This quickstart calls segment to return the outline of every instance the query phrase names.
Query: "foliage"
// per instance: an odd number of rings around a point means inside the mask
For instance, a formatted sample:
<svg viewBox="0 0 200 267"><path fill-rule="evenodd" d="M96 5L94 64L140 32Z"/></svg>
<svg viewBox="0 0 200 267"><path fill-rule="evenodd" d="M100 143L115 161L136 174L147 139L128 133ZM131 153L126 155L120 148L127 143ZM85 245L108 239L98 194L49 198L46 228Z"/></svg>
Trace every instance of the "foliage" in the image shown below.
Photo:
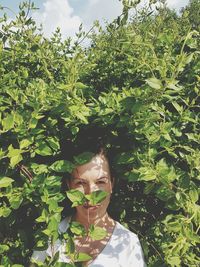
<svg viewBox="0 0 200 267"><path fill-rule="evenodd" d="M200 29L200 1L198 0L190 0L188 6L182 9L183 15L186 19L188 19L190 24L193 29L198 30Z"/></svg>
<svg viewBox="0 0 200 267"><path fill-rule="evenodd" d="M88 161L92 154L88 152L75 157L74 162L65 160L63 156L63 143L69 139L74 140L82 128L101 127L107 134L107 149L116 152L112 164L116 174L116 187L112 209L113 216L139 235L143 246L148 266L197 266L200 260L198 252L199 236L200 209L198 204L200 172L199 97L199 28L192 24L193 13L192 4L199 1L191 1L187 9L188 15L184 12L179 16L160 3L156 5L156 13L151 5L138 9L135 1L124 1L124 13L103 30L97 23L96 30L90 33L91 46L83 48L79 40L87 35L81 31L77 35L78 40L74 43L69 39L62 41L59 29L50 40L44 38L30 15L30 7L23 3L15 20L9 22L5 16L1 19L0 44L0 160L1 168L0 187L1 208L0 206L1 250L0 263L4 266L27 266L33 249L47 249L49 239L54 242L60 237L57 229L62 216L62 203L66 196L61 190L62 173L70 173L75 163L81 164ZM67 250L75 261L83 261L87 256L74 254L73 238L66 232ZM70 228L73 234L85 234L79 225L72 224ZM90 235L101 238L105 233L91 226ZM88 196L89 200L98 203L104 196ZM51 265L59 266L55 258ZM131 8L138 11L131 16Z"/></svg>

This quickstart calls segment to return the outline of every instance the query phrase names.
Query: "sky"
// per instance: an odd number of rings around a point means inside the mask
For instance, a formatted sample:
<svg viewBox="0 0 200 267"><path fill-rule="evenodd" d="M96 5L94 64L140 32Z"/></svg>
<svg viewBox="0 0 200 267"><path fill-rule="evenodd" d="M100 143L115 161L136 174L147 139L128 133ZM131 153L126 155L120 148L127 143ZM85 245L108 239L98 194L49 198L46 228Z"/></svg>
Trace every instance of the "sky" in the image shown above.
<svg viewBox="0 0 200 267"><path fill-rule="evenodd" d="M122 6L121 1L117 0L34 0L35 6L40 9L32 14L32 15L39 25L42 22L43 26L44 35L49 38L54 30L59 26L64 39L69 36L74 36L82 22L84 31L87 31L91 28L94 21L99 20L103 25L105 21L111 21L122 13ZM22 0L0 0L0 6L4 6L8 7L17 13L19 4ZM188 0L167 0L168 6L175 9L179 11L183 7L190 1ZM8 16L12 17L14 16L11 11L7 10Z"/></svg>

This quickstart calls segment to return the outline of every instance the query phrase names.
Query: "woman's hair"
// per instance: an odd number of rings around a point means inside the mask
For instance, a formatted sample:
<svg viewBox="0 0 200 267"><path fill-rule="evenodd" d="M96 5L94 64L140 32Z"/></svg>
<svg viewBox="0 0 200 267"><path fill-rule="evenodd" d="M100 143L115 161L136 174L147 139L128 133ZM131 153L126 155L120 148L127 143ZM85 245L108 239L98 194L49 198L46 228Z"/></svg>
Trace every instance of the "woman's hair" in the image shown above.
<svg viewBox="0 0 200 267"><path fill-rule="evenodd" d="M90 152L96 155L100 154L100 153L104 155L108 161L111 175L111 181L115 176L114 170L112 162L114 157L111 149L111 145L109 141L109 132L104 129L97 127L90 127L81 129L75 138L68 138L67 140L63 140L61 146L62 159L64 159L73 162L73 157L86 152ZM67 184L67 180L71 178L71 174L64 172L62 180L62 193L66 192L68 189ZM64 204L64 209L63 213L68 215L73 213L75 211L71 207L70 201L67 198Z"/></svg>
<svg viewBox="0 0 200 267"><path fill-rule="evenodd" d="M63 140L61 148L62 158L63 159L73 162L74 155L75 156L77 156L85 152L91 152L95 155L97 155L101 153L105 156L108 161L110 169L111 175L112 178L114 175L113 164L113 160L114 156L112 152L110 140L108 131L102 128L97 127L93 126L94 127L90 127L81 129L75 138L69 138L65 140Z"/></svg>

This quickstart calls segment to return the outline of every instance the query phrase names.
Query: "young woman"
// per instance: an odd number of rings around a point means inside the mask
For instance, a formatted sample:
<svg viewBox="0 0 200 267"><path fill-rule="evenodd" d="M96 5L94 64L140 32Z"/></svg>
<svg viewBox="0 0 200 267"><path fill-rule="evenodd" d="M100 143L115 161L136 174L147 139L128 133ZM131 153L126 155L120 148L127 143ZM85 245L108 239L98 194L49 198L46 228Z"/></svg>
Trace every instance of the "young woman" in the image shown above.
<svg viewBox="0 0 200 267"><path fill-rule="evenodd" d="M72 141L71 138L61 140L61 157L67 160L74 162L77 156L85 152L92 152L93 157L87 163L80 165L75 164L75 168L69 176L64 175L63 183L62 187L64 191L73 189L81 191L84 195L89 195L96 191L103 191L107 193L106 197L99 204L93 204L89 201L85 201L83 205L76 206L73 213L67 209L69 205L64 205L66 208L65 214L71 214L71 216L66 215L64 220L60 223L58 231L62 235L70 230L70 223L75 221L83 225L86 233L84 236L76 236L74 239L76 254L85 253L90 256L90 260L84 262L83 266L96 267L145 267L142 249L137 235L127 229L118 222L112 219L109 215L107 211L114 185L114 177L117 177L114 166L114 159L117 152L115 147L123 147L121 138L115 139L110 129L103 128L96 125L91 126L80 129L79 133ZM52 245L51 243L46 251L34 251L32 258L38 261L44 262L47 257L53 258L56 253L59 252L58 262L70 263L70 258L66 251L66 241L61 238ZM93 226L101 230L105 233L97 240L93 239L88 230ZM129 144L126 140L126 145ZM104 149L109 146L109 149Z"/></svg>
<svg viewBox="0 0 200 267"><path fill-rule="evenodd" d="M91 161L85 164L77 166L73 171L71 177L67 183L69 189L76 189L86 194L90 194L95 191L100 190L107 192L107 196L100 204L92 205L86 202L82 205L76 207L76 211L74 215L65 219L60 223L59 230L60 233L65 233L69 225L70 221L76 221L82 224L85 228L87 230L91 224L105 229L107 234L100 240L93 240L90 236L79 237L75 238L75 248L78 253L82 252L90 255L91 259L83 264L84 266L97 267L109 267L113 266L118 267L144 267L145 265L141 246L137 236L119 223L115 221L108 215L107 210L112 192L113 184L113 177L111 176L109 164L106 155L101 151L94 156ZM54 245L49 247L46 251L33 251L32 259L43 262L47 256L53 257L59 250L59 255L58 262L63 262L70 263L70 259L65 252L65 242L58 240Z"/></svg>

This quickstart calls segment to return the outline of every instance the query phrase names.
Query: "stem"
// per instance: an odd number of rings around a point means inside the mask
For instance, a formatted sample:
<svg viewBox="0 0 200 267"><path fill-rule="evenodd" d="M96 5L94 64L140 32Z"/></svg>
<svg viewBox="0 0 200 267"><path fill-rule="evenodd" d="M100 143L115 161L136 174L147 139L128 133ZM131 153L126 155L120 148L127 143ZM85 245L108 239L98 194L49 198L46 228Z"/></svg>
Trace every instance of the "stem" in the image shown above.
<svg viewBox="0 0 200 267"><path fill-rule="evenodd" d="M23 165L18 164L18 166L23 175L29 179L30 183L32 182L33 177L29 170Z"/></svg>
<svg viewBox="0 0 200 267"><path fill-rule="evenodd" d="M16 17L17 15L13 10L8 7L4 6L2 6L2 9L6 9L13 13Z"/></svg>
<svg viewBox="0 0 200 267"><path fill-rule="evenodd" d="M26 12L25 20L26 20L28 16L31 9L30 7L31 5L31 0L29 0L27 14Z"/></svg>
<svg viewBox="0 0 200 267"><path fill-rule="evenodd" d="M81 44L79 43L82 43L87 36L88 36L90 32L94 29L95 25L93 25L83 38L77 43L77 46Z"/></svg>
<svg viewBox="0 0 200 267"><path fill-rule="evenodd" d="M189 31L189 32L186 37L181 48L180 55L180 59L176 67L177 68L178 68L182 61L183 53L183 51L185 47L186 43L188 39L193 33L194 32ZM173 80L174 79L178 76L179 72L177 69L174 73L174 75L172 75Z"/></svg>
<svg viewBox="0 0 200 267"><path fill-rule="evenodd" d="M200 227L199 225L195 233L198 234L198 232L200 228Z"/></svg>

